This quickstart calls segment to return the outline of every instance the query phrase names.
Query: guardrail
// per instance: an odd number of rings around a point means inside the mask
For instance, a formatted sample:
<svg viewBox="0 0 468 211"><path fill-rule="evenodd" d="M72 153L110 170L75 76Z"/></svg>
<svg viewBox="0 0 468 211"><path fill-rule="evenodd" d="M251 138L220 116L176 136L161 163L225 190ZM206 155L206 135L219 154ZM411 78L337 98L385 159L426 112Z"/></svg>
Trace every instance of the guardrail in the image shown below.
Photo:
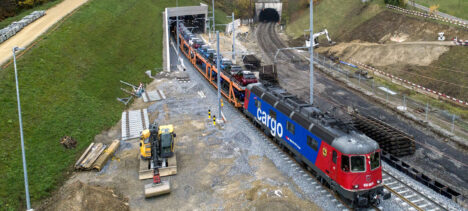
<svg viewBox="0 0 468 211"><path fill-rule="evenodd" d="M411 10L406 9L396 6L387 4L386 7L390 9L396 10L403 13L410 15L419 16L419 17L428 18L436 20L441 21L452 24L468 29L468 23L458 20L450 18L443 17L438 15L432 14L426 12L422 12Z"/></svg>

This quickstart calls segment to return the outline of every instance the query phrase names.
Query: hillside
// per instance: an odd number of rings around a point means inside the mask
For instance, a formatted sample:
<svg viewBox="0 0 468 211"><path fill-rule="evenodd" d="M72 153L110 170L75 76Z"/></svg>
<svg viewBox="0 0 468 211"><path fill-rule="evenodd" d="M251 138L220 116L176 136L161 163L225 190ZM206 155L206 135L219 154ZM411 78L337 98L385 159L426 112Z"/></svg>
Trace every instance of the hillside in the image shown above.
<svg viewBox="0 0 468 211"><path fill-rule="evenodd" d="M162 66L162 12L166 6L175 6L174 0L154 0L144 1L130 0L117 3L111 0L90 0L56 30L43 35L44 39L36 45L18 60L18 71L29 178L30 193L33 204L50 195L64 180L71 171L71 166L79 155L100 132L109 128L118 122L125 107L115 99L127 95L120 90L120 79L135 84L148 81L144 71ZM2 105L0 127L0 210L16 210L25 209L25 198L17 111L14 73L12 65L0 71L0 101ZM77 149L67 150L59 144L59 139L65 135L70 135L78 141ZM179 5L199 5L197 0L180 0ZM227 15L218 11L219 16Z"/></svg>
<svg viewBox="0 0 468 211"><path fill-rule="evenodd" d="M320 31L326 28L334 39L335 38L344 33L352 30L364 22L370 19L382 11L383 1L373 1L370 3L362 3L361 0L350 0L346 1L336 0L323 0L318 2L314 7L314 31ZM297 5L298 3L293 1L289 1L286 10L287 13L282 16L289 16L286 28L286 32L291 38L296 39L302 37L305 29L309 28L309 12L306 4L304 5Z"/></svg>
<svg viewBox="0 0 468 211"><path fill-rule="evenodd" d="M319 2L314 8L314 30L318 31L327 28L331 37L339 45L331 47L322 47L316 50L329 56L334 55L346 60L354 59L386 71L421 85L447 94L463 100L468 100L468 74L466 58L468 54L468 48L457 46L450 46L451 42L442 47L436 43L439 32L444 32L448 40L457 37L461 39L468 39L468 32L458 27L416 17L404 15L385 8L383 1L375 0L368 3L363 3L359 0L343 1L328 0ZM308 29L309 17L307 9L295 13L301 15L290 20L285 32L292 40L289 45L295 46L304 45L304 29ZM441 4L440 7L450 8L445 4ZM459 110L452 111L461 114Z"/></svg>

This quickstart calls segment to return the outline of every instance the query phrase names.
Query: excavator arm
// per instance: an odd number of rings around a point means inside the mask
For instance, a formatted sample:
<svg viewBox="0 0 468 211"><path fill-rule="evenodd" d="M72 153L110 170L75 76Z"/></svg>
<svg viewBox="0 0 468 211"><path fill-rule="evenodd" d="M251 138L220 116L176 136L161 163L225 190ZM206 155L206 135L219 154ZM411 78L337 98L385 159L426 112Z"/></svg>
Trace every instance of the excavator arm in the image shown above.
<svg viewBox="0 0 468 211"><path fill-rule="evenodd" d="M329 43L333 45L334 44L335 44L331 39L330 37L327 29L324 29L323 31L315 33L313 35L312 43L313 47L317 47L319 44L317 40L319 36L325 35ZM310 39L308 40L306 40L306 46L309 47L310 45Z"/></svg>

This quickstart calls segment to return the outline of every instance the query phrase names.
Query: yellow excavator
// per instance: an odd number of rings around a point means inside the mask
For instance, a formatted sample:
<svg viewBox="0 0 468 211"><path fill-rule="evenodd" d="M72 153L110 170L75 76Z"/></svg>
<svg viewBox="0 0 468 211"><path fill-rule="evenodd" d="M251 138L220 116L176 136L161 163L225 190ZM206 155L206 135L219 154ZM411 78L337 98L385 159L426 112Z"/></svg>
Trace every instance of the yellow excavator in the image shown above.
<svg viewBox="0 0 468 211"><path fill-rule="evenodd" d="M173 156L174 150L174 138L177 136L174 132L173 125L164 125L159 127L155 124L151 124L149 129L143 130L141 135L140 144L140 154L142 159L148 160L156 156L152 156L153 150L154 147L157 157L164 158L168 158Z"/></svg>
<svg viewBox="0 0 468 211"><path fill-rule="evenodd" d="M145 197L151 197L171 192L170 191L170 185L167 181L166 183L162 182L160 178L159 169L167 165L167 159L174 155L174 138L177 136L175 135L173 125L165 125L159 126L156 124L151 124L149 129L143 130L141 134L140 143L140 155L142 159L149 160L149 168L153 169L153 183L145 186Z"/></svg>

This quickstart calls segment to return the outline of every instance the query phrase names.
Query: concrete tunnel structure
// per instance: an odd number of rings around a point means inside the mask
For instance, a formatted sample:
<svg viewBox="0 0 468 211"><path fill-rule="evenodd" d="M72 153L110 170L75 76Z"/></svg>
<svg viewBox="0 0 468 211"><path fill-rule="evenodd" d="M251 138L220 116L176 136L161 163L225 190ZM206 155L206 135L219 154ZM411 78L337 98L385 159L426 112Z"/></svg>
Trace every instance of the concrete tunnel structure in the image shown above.
<svg viewBox="0 0 468 211"><path fill-rule="evenodd" d="M171 71L170 58L170 48L172 47L170 44L170 31L171 27L175 27L175 19L178 15L179 19L180 17L179 21L192 21L195 19L203 19L200 26L202 27L201 32L205 32L207 27L206 20L208 16L208 5L200 3L200 6L173 7L169 8L165 8L163 15L164 21L163 19L164 38L164 43L166 50L166 57L168 62L163 65L167 71Z"/></svg>
<svg viewBox="0 0 468 211"><path fill-rule="evenodd" d="M266 22L280 22L281 18L282 10L282 4L281 0L256 0L255 3L255 21Z"/></svg>

